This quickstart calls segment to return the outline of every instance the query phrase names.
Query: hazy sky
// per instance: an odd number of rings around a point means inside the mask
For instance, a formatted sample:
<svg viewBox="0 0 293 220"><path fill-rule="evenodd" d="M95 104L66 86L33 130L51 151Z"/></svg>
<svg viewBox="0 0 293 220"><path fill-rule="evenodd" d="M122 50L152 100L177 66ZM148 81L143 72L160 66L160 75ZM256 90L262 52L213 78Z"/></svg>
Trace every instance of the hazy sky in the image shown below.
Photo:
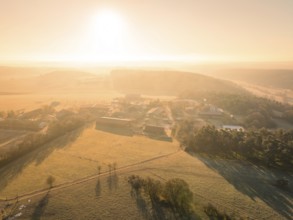
<svg viewBox="0 0 293 220"><path fill-rule="evenodd" d="M197 61L202 60L230 60L293 61L293 0L118 0L114 1L84 0L0 0L0 57L2 61L57 60L81 60L85 61L106 60L149 59Z"/></svg>

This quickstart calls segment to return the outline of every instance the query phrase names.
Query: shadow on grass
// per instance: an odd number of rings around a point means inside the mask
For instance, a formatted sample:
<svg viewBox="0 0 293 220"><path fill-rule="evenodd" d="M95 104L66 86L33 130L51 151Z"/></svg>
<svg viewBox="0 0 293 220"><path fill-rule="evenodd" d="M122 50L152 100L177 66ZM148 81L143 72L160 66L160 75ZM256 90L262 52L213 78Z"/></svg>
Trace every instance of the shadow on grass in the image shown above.
<svg viewBox="0 0 293 220"><path fill-rule="evenodd" d="M109 191L116 190L118 187L119 179L116 173L117 172L112 172L111 175L110 174L107 178L107 182Z"/></svg>
<svg viewBox="0 0 293 220"><path fill-rule="evenodd" d="M208 167L216 171L222 176L239 191L254 200L258 198L265 202L269 206L286 218L290 219L293 215L293 200L292 187L293 177L292 173L288 173L280 171L264 169L244 162L231 161L227 161L223 160L204 157L200 156L195 156L200 160ZM276 179L284 178L288 179L290 184L287 190L282 190L273 185L276 181Z"/></svg>
<svg viewBox="0 0 293 220"><path fill-rule="evenodd" d="M60 149L65 147L73 143L83 132L89 126L84 126L84 127L77 129L62 136L46 144L41 146L33 151L26 154L4 166L0 169L0 191L1 191L15 178L22 173L22 172L26 167L32 163L35 163L36 165L40 165L51 153L57 149Z"/></svg>
<svg viewBox="0 0 293 220"><path fill-rule="evenodd" d="M41 218L44 213L49 201L49 191L39 202L37 206L35 208L34 212L33 212L31 220L37 220L41 219Z"/></svg>
<svg viewBox="0 0 293 220"><path fill-rule="evenodd" d="M95 189L96 197L99 197L101 194L101 183L100 178L98 178Z"/></svg>
<svg viewBox="0 0 293 220"><path fill-rule="evenodd" d="M126 127L118 127L112 126L100 125L96 125L96 129L99 130L110 133L118 135L127 136L133 136L133 132L130 128Z"/></svg>
<svg viewBox="0 0 293 220"><path fill-rule="evenodd" d="M179 213L177 213L169 206L165 203L164 202L156 201L151 202L145 194L140 191L135 191L133 188L130 193L131 193L131 197L135 199L136 205L141 214L141 215L143 219L154 220L152 219L159 220L177 220L181 219L192 220L197 220L201 219L197 214L193 212L186 215L179 215Z"/></svg>
<svg viewBox="0 0 293 220"><path fill-rule="evenodd" d="M133 190L131 190L131 196L135 199L136 203L136 205L141 214L144 219L153 219L150 211L148 207L148 205L144 198L142 197L140 193L138 193Z"/></svg>

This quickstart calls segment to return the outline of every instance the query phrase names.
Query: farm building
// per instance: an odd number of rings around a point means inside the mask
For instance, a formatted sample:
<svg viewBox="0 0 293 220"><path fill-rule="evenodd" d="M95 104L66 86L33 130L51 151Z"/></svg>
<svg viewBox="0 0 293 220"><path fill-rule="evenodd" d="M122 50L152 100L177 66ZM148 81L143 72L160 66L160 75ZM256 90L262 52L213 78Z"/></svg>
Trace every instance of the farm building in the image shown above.
<svg viewBox="0 0 293 220"><path fill-rule="evenodd" d="M132 136L133 134L133 129L132 124L133 120L131 119L124 118L106 117L101 117L96 120L96 128L97 130L101 130L107 132L114 133L120 135Z"/></svg>
<svg viewBox="0 0 293 220"><path fill-rule="evenodd" d="M133 120L131 119L122 118L106 117L101 117L96 120L96 124L97 126L100 125L108 126L119 127L131 127Z"/></svg>
<svg viewBox="0 0 293 220"><path fill-rule="evenodd" d="M166 135L166 133L165 128L161 126L147 125L146 125L144 129L144 132L148 134L159 135Z"/></svg>
<svg viewBox="0 0 293 220"><path fill-rule="evenodd" d="M152 125L146 125L144 128L144 134L152 138L153 138L166 141L172 141L172 138L169 136L168 135L166 131L165 127Z"/></svg>

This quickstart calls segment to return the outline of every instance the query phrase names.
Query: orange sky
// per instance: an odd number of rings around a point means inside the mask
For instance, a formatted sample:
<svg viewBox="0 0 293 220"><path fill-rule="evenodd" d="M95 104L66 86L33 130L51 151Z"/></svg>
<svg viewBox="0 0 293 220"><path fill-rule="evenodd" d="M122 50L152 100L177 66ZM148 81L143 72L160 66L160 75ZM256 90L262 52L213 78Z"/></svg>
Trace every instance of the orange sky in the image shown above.
<svg viewBox="0 0 293 220"><path fill-rule="evenodd" d="M145 1L135 0L106 1L90 0L0 0L0 62L39 61L79 61L90 62L113 61L137 61L150 60L198 62L206 61L293 61L293 0L287 0L149 0ZM104 11L110 11L114 16L107 17L103 20L99 17Z"/></svg>

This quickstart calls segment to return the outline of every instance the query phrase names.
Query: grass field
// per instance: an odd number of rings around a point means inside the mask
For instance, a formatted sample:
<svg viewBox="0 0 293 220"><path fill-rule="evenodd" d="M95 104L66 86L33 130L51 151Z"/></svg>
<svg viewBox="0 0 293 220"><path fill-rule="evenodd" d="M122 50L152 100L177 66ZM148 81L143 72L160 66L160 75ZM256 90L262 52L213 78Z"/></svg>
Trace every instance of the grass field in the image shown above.
<svg viewBox="0 0 293 220"><path fill-rule="evenodd" d="M4 111L15 110L13 111L22 110L29 111L43 106L48 105L55 101L61 102L57 109L71 108L78 107L85 105L101 103L108 103L115 98L120 97L125 95L116 91L109 90L93 91L81 91L83 90L71 92L73 91L65 92L67 91L54 92L46 93L48 92L40 93L28 93L9 95L0 95L0 111ZM143 96L143 97L163 100L169 100L175 97L173 96Z"/></svg>
<svg viewBox="0 0 293 220"><path fill-rule="evenodd" d="M47 188L46 179L48 175L53 175L56 179L55 185L92 175L97 174L97 166L101 164L102 172L100 177L96 176L83 182L70 184L65 187L53 188L48 194L46 190L40 195L24 197L16 206L14 214L21 213L20 219L117 219L117 215L121 219L147 219L142 204L137 202L130 194L130 187L127 182L127 177L133 174L152 177L164 181L173 178L181 178L187 181L195 195L195 202L199 208L210 202L220 209L232 214L240 215L246 218L257 219L291 219L293 211L292 194L278 189L271 184L274 180L287 174L273 172L255 167L244 162L223 160L189 155L183 151L178 151L178 144L154 140L139 136L124 136L103 132L91 127L63 137L36 152L18 161L17 164L0 171L0 197L14 197L17 191L19 195L39 189ZM109 174L107 164L117 162L117 171ZM200 208L197 214L203 219L208 219ZM286 176L292 182L292 176ZM27 206L21 210L22 205Z"/></svg>
<svg viewBox="0 0 293 220"><path fill-rule="evenodd" d="M292 200L291 202L291 211L290 206L282 210L287 210L287 214L287 218L280 215L277 208L259 196L251 197L237 188L221 175L208 167L202 159L195 158L182 151L176 154L127 169L119 171L110 177L107 175L96 178L81 184L73 185L64 189L54 191L32 198L30 203L26 200L20 201L16 207L27 206L21 211L22 215L21 219L32 219L32 215L37 219L42 216L42 219L117 219L117 215L121 219L148 219L144 212L143 205L137 202L130 194L130 187L127 182L127 176L134 174L147 177L148 176L164 181L171 178L181 178L187 181L195 195L195 203L197 208L210 202L218 208L232 214L240 215L245 218L256 219L290 219L288 216L292 211ZM201 219L208 219L202 211L198 208L198 214ZM276 193L271 191L273 200ZM229 165L235 165L232 161ZM253 175L252 171L249 175ZM280 200L280 203L285 202Z"/></svg>
<svg viewBox="0 0 293 220"><path fill-rule="evenodd" d="M46 184L46 180L49 175L55 176L56 180L55 184L59 184L95 174L98 172L97 167L101 165L101 172L108 172L108 164L116 163L118 167L134 164L139 162L145 160L165 154L171 153L177 150L179 144L154 140L141 136L133 136L133 137L117 135L100 131L93 128L89 128L63 137L50 144L39 149L31 154L27 155L16 162L17 165L13 164L0 170L1 179L0 180L0 197L14 197L18 194L23 194L29 192L34 191L48 187Z"/></svg>
<svg viewBox="0 0 293 220"><path fill-rule="evenodd" d="M0 95L0 111L17 110L23 109L26 111L32 110L49 104L55 101L61 102L60 108L67 108L78 107L82 105L90 104L94 104L104 102L111 102L112 98L116 97L121 94L111 91L89 92L80 91L72 92L68 92L64 91L59 93L55 92L56 93L27 93L12 95Z"/></svg>

